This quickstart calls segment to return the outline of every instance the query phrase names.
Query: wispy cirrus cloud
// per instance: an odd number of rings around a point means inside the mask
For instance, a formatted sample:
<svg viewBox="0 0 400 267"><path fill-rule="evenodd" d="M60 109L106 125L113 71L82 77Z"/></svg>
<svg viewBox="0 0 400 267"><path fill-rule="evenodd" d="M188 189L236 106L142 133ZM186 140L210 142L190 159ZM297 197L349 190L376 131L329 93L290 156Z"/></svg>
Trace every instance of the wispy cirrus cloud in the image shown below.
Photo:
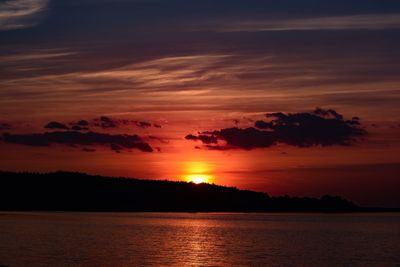
<svg viewBox="0 0 400 267"><path fill-rule="evenodd" d="M344 57L336 54L325 56L322 61L319 56L320 51L316 51L312 56L296 55L295 60L292 55L275 55L267 53L258 55L210 54L198 54L162 57L113 68L106 68L102 70L79 70L67 71L63 73L29 72L25 76L18 75L0 78L0 96L4 109L11 110L19 104L23 110L25 102L44 103L40 107L59 110L60 106L55 107L53 103L60 103L65 110L73 109L77 94L84 103L90 103L92 109L98 104L114 107L117 102L131 111L168 110L182 111L193 110L230 110L250 112L264 112L266 102L276 106L270 108L280 110L289 104L297 108L301 108L299 99L309 99L309 105L325 105L334 102L340 105L366 105L362 98L369 97L373 102L378 96L390 102L398 101L399 96L397 88L392 87L399 81L397 67L399 65L395 57L389 66L386 58L376 56L362 57L362 53ZM52 62L56 60L74 60L65 56L48 59ZM85 108L84 104L79 108Z"/></svg>
<svg viewBox="0 0 400 267"><path fill-rule="evenodd" d="M216 71L221 64L225 66L225 62L232 56L217 54L204 55L174 56L161 58L139 63L129 65L119 68L89 73L81 73L79 79L109 81L110 80L134 84L136 89L143 88L156 90L168 87L187 85L189 86L195 83L207 82L226 73Z"/></svg>
<svg viewBox="0 0 400 267"><path fill-rule="evenodd" d="M220 32L251 32L284 31L299 31L322 30L371 30L394 29L400 29L400 14L362 14L360 15L334 16L298 18L284 18L262 19L234 21L228 19L225 21L215 22L215 29Z"/></svg>
<svg viewBox="0 0 400 267"><path fill-rule="evenodd" d="M53 49L43 49L38 51L33 51L30 53L23 53L1 56L0 57L0 61L4 64L16 64L25 62L33 60L39 60L43 62L45 60L49 60L53 59L60 58L76 54L77 53L65 51Z"/></svg>
<svg viewBox="0 0 400 267"><path fill-rule="evenodd" d="M39 73L35 76L12 78L0 80L0 84L8 96L13 96L17 93L15 87L22 95L32 96L37 95L44 99L57 94L65 96L78 94L100 96L105 94L118 92L122 95L173 93L183 96L186 90L192 95L213 92L217 93L223 90L253 90L258 91L268 89L269 96L273 96L275 91L295 89L295 94L300 86L305 89L313 87L352 84L370 84L375 81L380 83L398 81L398 72L388 67L382 68L385 60L378 57L354 60L339 59L333 57L327 57L322 61L317 57L297 57L295 63L286 57L279 57L271 55L248 55L206 54L201 55L166 57L99 71L88 71L72 72L61 74L51 74ZM399 64L393 62L393 69ZM329 93L326 88L323 93ZM349 93L348 88L345 93Z"/></svg>
<svg viewBox="0 0 400 267"><path fill-rule="evenodd" d="M231 74L230 71L223 70L229 64L231 56L225 55L194 55L190 56L165 57L132 64L117 68L113 68L97 71L87 71L71 72L60 74L52 74L38 73L37 75L29 77L12 77L8 79L0 80L4 93L16 93L15 89L16 85L21 95L30 96L39 96L43 99L57 95L63 95L66 97L74 92L83 95L91 95L95 93L98 96L117 91L122 94L133 94L159 92L178 92L196 89L202 86L204 91L204 85L215 83L220 80L228 79ZM48 90L51 86L52 90Z"/></svg>
<svg viewBox="0 0 400 267"><path fill-rule="evenodd" d="M49 1L47 0L7 0L0 3L0 30L7 30L23 28L30 27L36 25L39 21L45 10Z"/></svg>

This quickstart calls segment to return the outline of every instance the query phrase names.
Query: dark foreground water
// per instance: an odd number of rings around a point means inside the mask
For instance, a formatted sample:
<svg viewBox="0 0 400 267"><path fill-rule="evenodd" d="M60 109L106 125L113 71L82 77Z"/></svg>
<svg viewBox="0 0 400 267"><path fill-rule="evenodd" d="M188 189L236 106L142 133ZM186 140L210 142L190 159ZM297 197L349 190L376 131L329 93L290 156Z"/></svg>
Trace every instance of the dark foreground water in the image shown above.
<svg viewBox="0 0 400 267"><path fill-rule="evenodd" d="M0 265L11 266L170 266L358 266L400 266L400 214L338 214L334 215L312 214L209 214L205 213L183 214L171 213L167 214L153 213L0 213Z"/></svg>

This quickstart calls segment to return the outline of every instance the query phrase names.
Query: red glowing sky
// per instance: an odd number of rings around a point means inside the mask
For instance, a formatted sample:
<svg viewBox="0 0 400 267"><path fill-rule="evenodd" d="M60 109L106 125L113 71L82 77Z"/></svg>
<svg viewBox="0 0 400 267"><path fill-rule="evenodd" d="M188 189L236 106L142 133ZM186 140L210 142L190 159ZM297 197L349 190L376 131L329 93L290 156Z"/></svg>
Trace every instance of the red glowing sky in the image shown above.
<svg viewBox="0 0 400 267"><path fill-rule="evenodd" d="M0 169L16 171L43 171L70 170L106 175L158 179L203 181L278 194L318 196L327 193L341 195L364 205L381 206L400 206L400 199L396 190L400 184L400 37L400 5L385 1L362 6L356 0L319 3L313 1L264 1L248 3L244 1L145 1L34 1L16 0L14 6L1 3L0 30ZM347 134L340 139L333 128L317 127L307 119L296 121L294 125L306 127L307 136L293 128L289 134L277 126L261 129L254 124L258 121L268 123L277 117L265 115L281 112L287 116L312 115L316 107L334 110L345 117L335 127L345 127L347 121L359 116L362 135ZM235 136L222 130L234 128L240 131ZM299 135L311 143L306 145L297 139ZM327 136L336 140L326 143ZM204 142L205 135L213 142ZM88 125L78 125L83 119ZM325 119L335 120L332 114ZM58 121L58 126L47 124Z"/></svg>

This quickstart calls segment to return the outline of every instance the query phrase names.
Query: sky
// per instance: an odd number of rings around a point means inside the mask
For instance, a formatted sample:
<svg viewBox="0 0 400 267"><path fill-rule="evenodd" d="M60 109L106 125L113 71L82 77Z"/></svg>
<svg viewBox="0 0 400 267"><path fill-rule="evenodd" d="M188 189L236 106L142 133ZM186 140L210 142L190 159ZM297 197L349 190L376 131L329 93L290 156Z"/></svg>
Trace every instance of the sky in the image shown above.
<svg viewBox="0 0 400 267"><path fill-rule="evenodd" d="M400 2L385 0L296 0L266 1L206 0L0 0L0 169L10 171L33 171L44 172L64 170L114 176L206 182L265 192L271 195L320 196L326 193L346 197L361 205L393 207L400 207L400 60Z"/></svg>

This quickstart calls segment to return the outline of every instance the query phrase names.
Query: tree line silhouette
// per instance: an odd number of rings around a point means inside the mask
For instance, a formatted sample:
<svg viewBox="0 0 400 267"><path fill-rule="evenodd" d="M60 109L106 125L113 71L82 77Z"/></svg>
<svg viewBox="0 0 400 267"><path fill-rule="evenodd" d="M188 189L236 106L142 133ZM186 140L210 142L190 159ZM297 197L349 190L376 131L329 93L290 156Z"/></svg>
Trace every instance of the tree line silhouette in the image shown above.
<svg viewBox="0 0 400 267"><path fill-rule="evenodd" d="M326 195L320 198L282 196L278 197L272 197L265 193L243 190L232 187L227 187L210 184L197 184L191 183L154 180L145 180L129 178L116 178L97 176L74 172L58 172L50 173L28 173L0 172L0 210L16 211L128 211L181 212L343 212L366 211L360 207L349 201L337 196Z"/></svg>

